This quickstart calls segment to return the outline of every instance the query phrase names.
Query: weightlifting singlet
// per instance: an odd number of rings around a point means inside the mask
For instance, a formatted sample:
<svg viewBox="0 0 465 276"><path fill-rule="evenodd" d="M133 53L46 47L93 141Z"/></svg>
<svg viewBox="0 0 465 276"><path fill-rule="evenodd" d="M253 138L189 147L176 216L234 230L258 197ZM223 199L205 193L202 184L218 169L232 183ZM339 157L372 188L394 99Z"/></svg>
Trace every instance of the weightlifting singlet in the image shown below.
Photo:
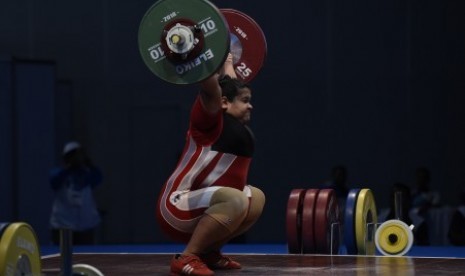
<svg viewBox="0 0 465 276"><path fill-rule="evenodd" d="M163 228L169 232L177 231L187 233L194 229L198 219L209 206L211 196L219 187L229 187L238 189L245 192L250 196L250 189L246 186L249 167L254 149L254 138L250 129L228 114L221 111L213 115L207 113L203 108L198 96L191 111L191 117L189 129L187 133L186 142L182 155L174 171L162 188L158 201L157 217Z"/></svg>

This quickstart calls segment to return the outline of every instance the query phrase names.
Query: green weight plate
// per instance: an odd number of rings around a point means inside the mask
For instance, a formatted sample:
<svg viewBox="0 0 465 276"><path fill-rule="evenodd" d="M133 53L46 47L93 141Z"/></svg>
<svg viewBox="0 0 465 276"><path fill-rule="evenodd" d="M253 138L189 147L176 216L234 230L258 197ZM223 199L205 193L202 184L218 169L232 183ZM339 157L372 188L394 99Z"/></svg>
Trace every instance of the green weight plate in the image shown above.
<svg viewBox="0 0 465 276"><path fill-rule="evenodd" d="M144 62L153 73L164 81L175 84L190 84L197 83L211 76L221 68L229 52L230 38L229 28L224 17L216 6L207 0L160 0L152 5L143 17L139 27L138 40L140 54ZM174 28L179 27L178 23L182 29L190 29L193 35L200 43L194 43L194 49L188 51L186 55L173 58L168 48L165 47L167 34ZM191 55L193 50L196 55Z"/></svg>

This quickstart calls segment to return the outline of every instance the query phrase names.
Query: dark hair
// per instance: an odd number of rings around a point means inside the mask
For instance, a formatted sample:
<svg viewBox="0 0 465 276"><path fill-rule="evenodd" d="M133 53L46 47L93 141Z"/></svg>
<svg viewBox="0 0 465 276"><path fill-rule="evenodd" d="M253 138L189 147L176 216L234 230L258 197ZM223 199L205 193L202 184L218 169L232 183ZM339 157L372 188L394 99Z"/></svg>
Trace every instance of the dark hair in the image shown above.
<svg viewBox="0 0 465 276"><path fill-rule="evenodd" d="M236 96L237 96L240 89L246 88L250 88L247 84L237 79L233 78L232 78L228 75L220 76L219 83L222 89L222 96L226 97L229 102L232 102Z"/></svg>

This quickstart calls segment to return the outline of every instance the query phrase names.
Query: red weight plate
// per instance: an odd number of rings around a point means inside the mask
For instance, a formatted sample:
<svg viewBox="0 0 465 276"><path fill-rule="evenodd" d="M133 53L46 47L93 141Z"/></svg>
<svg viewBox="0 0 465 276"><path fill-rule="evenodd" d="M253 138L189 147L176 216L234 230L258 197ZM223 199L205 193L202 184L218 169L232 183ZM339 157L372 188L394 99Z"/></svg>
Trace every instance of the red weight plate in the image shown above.
<svg viewBox="0 0 465 276"><path fill-rule="evenodd" d="M319 193L317 199L315 211L315 230L314 228L315 237L316 253L327 254L337 254L339 246L339 234L338 227L335 226L333 236L331 232L333 223L339 223L339 209L336 195L333 189L322 189Z"/></svg>
<svg viewBox="0 0 465 276"><path fill-rule="evenodd" d="M303 200L305 193L305 189L293 189L290 194L288 200L286 218L286 225L288 245L288 249L289 253L298 254L302 253L302 249L301 232L302 232L301 223L302 210Z"/></svg>
<svg viewBox="0 0 465 276"><path fill-rule="evenodd" d="M233 61L236 74L238 78L247 83L257 76L263 65L267 54L267 47L265 35L259 25L249 16L239 11L232 9L220 9L228 24L231 37L230 51L233 56Z"/></svg>
<svg viewBox="0 0 465 276"><path fill-rule="evenodd" d="M302 217L302 252L305 254L315 253L315 240L314 229L315 223L314 216L315 212L314 211L316 206L316 202L319 191L318 189L308 189L305 193L303 204Z"/></svg>

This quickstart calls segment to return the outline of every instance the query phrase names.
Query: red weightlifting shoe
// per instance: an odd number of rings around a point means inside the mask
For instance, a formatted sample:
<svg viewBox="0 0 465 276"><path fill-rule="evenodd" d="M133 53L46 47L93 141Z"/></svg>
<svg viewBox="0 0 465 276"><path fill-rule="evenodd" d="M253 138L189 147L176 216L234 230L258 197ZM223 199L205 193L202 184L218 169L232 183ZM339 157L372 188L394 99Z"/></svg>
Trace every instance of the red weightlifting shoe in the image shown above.
<svg viewBox="0 0 465 276"><path fill-rule="evenodd" d="M171 262L171 276L185 275L200 276L210 276L214 275L214 272L208 268L206 264L198 257L193 255L186 255L176 254L173 258Z"/></svg>
<svg viewBox="0 0 465 276"><path fill-rule="evenodd" d="M235 261L228 257L222 255L221 252L217 251L212 251L214 252L207 253L200 256L201 259L209 268L214 269L240 269L242 268L241 264Z"/></svg>

